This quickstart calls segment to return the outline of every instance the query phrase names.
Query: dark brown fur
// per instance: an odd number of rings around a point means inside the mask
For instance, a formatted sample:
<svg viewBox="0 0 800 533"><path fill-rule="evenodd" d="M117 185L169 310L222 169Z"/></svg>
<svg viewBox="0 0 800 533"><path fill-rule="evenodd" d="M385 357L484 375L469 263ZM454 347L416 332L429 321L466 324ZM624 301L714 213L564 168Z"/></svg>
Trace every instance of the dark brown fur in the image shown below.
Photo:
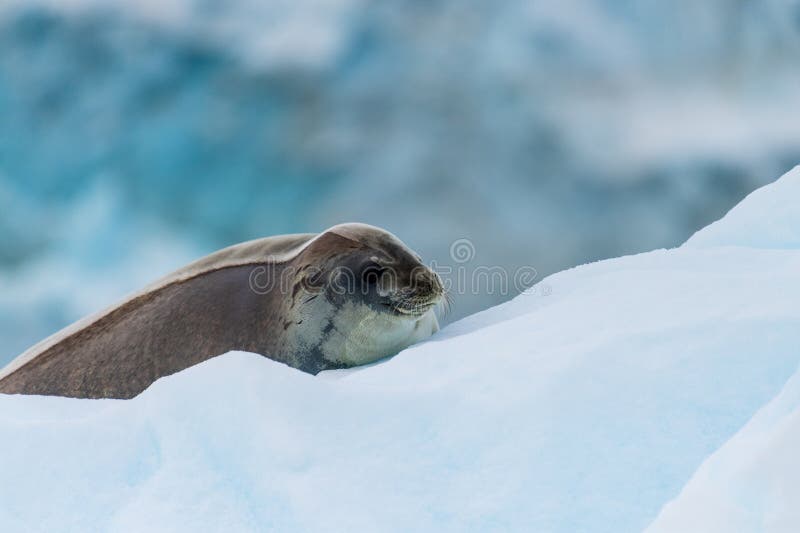
<svg viewBox="0 0 800 533"><path fill-rule="evenodd" d="M209 270L188 279L172 282L130 300L42 352L0 381L0 393L18 393L93 398L130 398L136 396L156 380L231 350L241 350L259 353L315 374L323 369L323 365L311 357L299 359L283 350L281 332L290 327L285 318L294 300L281 293L279 285L265 295L251 289L250 277L255 267L264 267L268 276L279 276L283 270L291 266L300 271L304 262L315 261L317 255L327 253L347 240L337 235L326 234L317 245L286 262L266 261Z"/></svg>

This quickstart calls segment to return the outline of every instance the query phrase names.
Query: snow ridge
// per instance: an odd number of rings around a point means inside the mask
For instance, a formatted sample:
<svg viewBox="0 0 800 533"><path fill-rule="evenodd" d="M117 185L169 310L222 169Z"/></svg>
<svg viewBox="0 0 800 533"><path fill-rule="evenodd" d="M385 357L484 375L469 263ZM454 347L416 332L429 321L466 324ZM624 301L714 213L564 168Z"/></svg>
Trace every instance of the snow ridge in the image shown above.
<svg viewBox="0 0 800 533"><path fill-rule="evenodd" d="M513 301L470 318L378 365L311 376L253 354L230 353L158 381L136 399L95 401L0 395L0 531L363 531L497 531L602 532L667 531L737 531L785 531L798 529L796 498L799 382L800 271L799 224L790 225L800 208L792 195L799 180L797 170L745 200L722 220L675 250L662 250L590 264L553 275Z"/></svg>

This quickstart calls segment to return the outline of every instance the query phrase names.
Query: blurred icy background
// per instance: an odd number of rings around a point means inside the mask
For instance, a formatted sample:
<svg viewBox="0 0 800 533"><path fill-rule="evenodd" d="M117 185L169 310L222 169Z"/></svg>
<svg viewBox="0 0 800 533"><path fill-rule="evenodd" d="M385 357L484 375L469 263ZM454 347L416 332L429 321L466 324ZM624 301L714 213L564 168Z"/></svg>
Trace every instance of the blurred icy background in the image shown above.
<svg viewBox="0 0 800 533"><path fill-rule="evenodd" d="M591 260L674 245L724 213L749 192L800 161L800 0L689 0L567 0L553 3L524 0L138 0L0 0L0 365L46 335L197 256L234 242L276 233L315 231L341 221L360 220L389 228L428 259L448 264L450 242L466 237L475 242L477 263L513 268L529 263L542 275ZM512 295L457 296L455 319Z"/></svg>

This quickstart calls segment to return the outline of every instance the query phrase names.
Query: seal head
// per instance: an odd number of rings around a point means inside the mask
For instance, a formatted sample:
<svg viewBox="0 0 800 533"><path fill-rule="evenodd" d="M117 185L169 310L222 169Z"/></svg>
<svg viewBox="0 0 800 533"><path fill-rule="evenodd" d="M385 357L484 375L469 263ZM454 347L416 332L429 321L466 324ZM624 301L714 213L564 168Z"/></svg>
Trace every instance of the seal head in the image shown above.
<svg viewBox="0 0 800 533"><path fill-rule="evenodd" d="M362 224L346 224L331 228L309 244L298 258L299 271L304 272L292 291L304 294L295 313L302 318L302 327L298 328L293 339L298 352L317 353L326 363L326 367L342 367L366 364L391 355L437 331L438 327L434 309L444 296L444 290L439 276L423 264L421 258L393 235L379 228Z"/></svg>

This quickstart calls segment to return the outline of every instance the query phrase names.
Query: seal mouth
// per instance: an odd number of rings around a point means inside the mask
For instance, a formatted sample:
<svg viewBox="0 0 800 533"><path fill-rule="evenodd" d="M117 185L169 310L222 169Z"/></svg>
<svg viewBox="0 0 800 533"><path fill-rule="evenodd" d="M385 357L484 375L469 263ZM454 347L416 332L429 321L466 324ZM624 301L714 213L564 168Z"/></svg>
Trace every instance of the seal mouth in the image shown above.
<svg viewBox="0 0 800 533"><path fill-rule="evenodd" d="M404 298L395 299L383 303L383 306L396 315L416 318L424 315L439 304L442 299L442 295L438 294L430 294L422 296L415 296Z"/></svg>
<svg viewBox="0 0 800 533"><path fill-rule="evenodd" d="M438 275L427 268L416 274L411 285L392 292L382 303L390 312L397 316L402 316L410 318L419 318L426 314L439 304L444 302L445 310L449 309L449 297Z"/></svg>

